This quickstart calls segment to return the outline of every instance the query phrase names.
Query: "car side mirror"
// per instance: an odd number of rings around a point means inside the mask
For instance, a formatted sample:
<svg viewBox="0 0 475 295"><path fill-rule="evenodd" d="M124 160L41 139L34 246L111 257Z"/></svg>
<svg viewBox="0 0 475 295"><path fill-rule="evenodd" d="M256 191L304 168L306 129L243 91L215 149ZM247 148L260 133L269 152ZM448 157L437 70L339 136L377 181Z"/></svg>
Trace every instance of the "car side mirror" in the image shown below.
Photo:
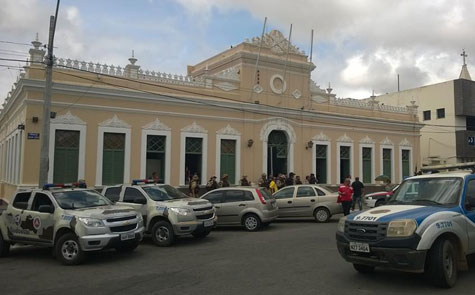
<svg viewBox="0 0 475 295"><path fill-rule="evenodd" d="M147 202L146 198L142 197L137 197L134 199L134 203L139 204L146 204Z"/></svg>
<svg viewBox="0 0 475 295"><path fill-rule="evenodd" d="M39 212L42 213L50 213L50 214L54 213L54 207L51 205L40 205L38 209Z"/></svg>

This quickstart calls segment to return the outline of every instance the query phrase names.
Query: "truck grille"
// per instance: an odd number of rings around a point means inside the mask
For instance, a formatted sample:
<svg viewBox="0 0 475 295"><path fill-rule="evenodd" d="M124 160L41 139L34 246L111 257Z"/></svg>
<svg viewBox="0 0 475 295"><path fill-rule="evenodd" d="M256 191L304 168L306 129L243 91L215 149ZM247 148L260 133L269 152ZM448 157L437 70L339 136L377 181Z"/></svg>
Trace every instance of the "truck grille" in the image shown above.
<svg viewBox="0 0 475 295"><path fill-rule="evenodd" d="M214 207L210 206L209 207L197 208L193 208L193 211L203 211L210 210Z"/></svg>
<svg viewBox="0 0 475 295"><path fill-rule="evenodd" d="M212 213L208 214L195 216L198 218L196 219L208 219L212 218L214 214Z"/></svg>
<svg viewBox="0 0 475 295"><path fill-rule="evenodd" d="M362 222L347 221L345 225L345 233L350 239L368 242L375 242L385 238L387 229L387 223Z"/></svg>
<svg viewBox="0 0 475 295"><path fill-rule="evenodd" d="M130 231L136 228L137 226L137 224L129 224L131 225L120 226L112 227L110 228L112 232L123 232Z"/></svg>
<svg viewBox="0 0 475 295"><path fill-rule="evenodd" d="M129 220L134 219L137 217L134 215L130 216L126 216L124 217L114 218L106 219L106 221L110 223L111 222L116 222Z"/></svg>

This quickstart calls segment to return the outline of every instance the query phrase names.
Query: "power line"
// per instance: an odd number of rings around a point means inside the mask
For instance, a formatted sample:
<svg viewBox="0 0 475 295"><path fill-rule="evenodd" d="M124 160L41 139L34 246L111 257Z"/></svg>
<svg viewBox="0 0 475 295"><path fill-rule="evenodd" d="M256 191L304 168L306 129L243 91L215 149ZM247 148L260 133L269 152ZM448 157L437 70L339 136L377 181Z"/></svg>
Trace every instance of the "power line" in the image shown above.
<svg viewBox="0 0 475 295"><path fill-rule="evenodd" d="M31 43L26 43L16 42L10 41L0 40L0 43L12 44L19 45L31 46Z"/></svg>

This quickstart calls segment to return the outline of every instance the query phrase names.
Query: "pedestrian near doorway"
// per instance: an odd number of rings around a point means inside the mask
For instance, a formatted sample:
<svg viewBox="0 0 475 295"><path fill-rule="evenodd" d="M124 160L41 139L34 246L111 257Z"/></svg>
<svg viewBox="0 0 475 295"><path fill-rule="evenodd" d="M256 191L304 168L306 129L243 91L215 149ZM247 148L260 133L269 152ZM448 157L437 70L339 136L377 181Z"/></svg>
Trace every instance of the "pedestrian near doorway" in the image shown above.
<svg viewBox="0 0 475 295"><path fill-rule="evenodd" d="M216 180L217 178L216 176L212 176L209 180L206 186L206 190L209 191L211 191L218 188L218 184Z"/></svg>
<svg viewBox="0 0 475 295"><path fill-rule="evenodd" d="M317 177L316 179L315 174L311 173L310 175L309 182L311 184L317 184Z"/></svg>
<svg viewBox="0 0 475 295"><path fill-rule="evenodd" d="M308 174L305 178L305 184L310 184L310 177Z"/></svg>
<svg viewBox="0 0 475 295"><path fill-rule="evenodd" d="M219 182L219 187L229 187L230 185L228 178L228 174L224 174L221 179L220 184Z"/></svg>
<svg viewBox="0 0 475 295"><path fill-rule="evenodd" d="M279 190L284 187L285 187L285 176L283 174L279 174L276 180L275 181L278 191Z"/></svg>
<svg viewBox="0 0 475 295"><path fill-rule="evenodd" d="M290 186L295 184L295 180L294 178L295 174L292 172L290 172L288 177L285 182L286 187L287 186Z"/></svg>
<svg viewBox="0 0 475 295"><path fill-rule="evenodd" d="M261 178L259 178L258 182L258 186L261 187L267 188L268 186L268 181L266 173L262 173Z"/></svg>
<svg viewBox="0 0 475 295"><path fill-rule="evenodd" d="M269 190L271 194L273 194L278 191L278 188L276 182L276 178L272 178L269 184Z"/></svg>
<svg viewBox="0 0 475 295"><path fill-rule="evenodd" d="M296 176L295 181L295 185L299 185L303 184L300 178L300 176Z"/></svg>
<svg viewBox="0 0 475 295"><path fill-rule="evenodd" d="M363 209L362 202L362 195L364 191L364 185L359 179L359 177L355 177L355 181L351 185L354 191L353 196L352 210L355 210L356 203L357 204L360 211Z"/></svg>
<svg viewBox="0 0 475 295"><path fill-rule="evenodd" d="M190 182L189 187L190 197L197 198L199 197L199 193L200 189L199 179L198 175L195 174L192 178Z"/></svg>
<svg viewBox="0 0 475 295"><path fill-rule="evenodd" d="M248 180L247 181L247 177L245 174L240 181L240 186L250 186L250 184Z"/></svg>
<svg viewBox="0 0 475 295"><path fill-rule="evenodd" d="M352 181L348 178L346 178L343 184L341 184L338 190L338 194L339 194L337 203L341 203L344 215L345 216L346 216L350 214L351 205L352 203L353 189L350 185Z"/></svg>

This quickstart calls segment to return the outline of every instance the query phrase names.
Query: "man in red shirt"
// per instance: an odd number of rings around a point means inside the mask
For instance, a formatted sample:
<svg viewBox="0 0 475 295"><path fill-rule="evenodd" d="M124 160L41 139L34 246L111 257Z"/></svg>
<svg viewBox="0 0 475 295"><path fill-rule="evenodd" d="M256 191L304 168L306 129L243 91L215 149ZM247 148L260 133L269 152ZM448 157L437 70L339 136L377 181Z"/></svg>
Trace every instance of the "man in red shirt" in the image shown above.
<svg viewBox="0 0 475 295"><path fill-rule="evenodd" d="M338 197L338 202L341 203L343 210L345 216L350 214L350 210L352 202L353 190L354 189L350 186L351 180L348 178L346 178L343 184L339 186L338 192L339 196Z"/></svg>

